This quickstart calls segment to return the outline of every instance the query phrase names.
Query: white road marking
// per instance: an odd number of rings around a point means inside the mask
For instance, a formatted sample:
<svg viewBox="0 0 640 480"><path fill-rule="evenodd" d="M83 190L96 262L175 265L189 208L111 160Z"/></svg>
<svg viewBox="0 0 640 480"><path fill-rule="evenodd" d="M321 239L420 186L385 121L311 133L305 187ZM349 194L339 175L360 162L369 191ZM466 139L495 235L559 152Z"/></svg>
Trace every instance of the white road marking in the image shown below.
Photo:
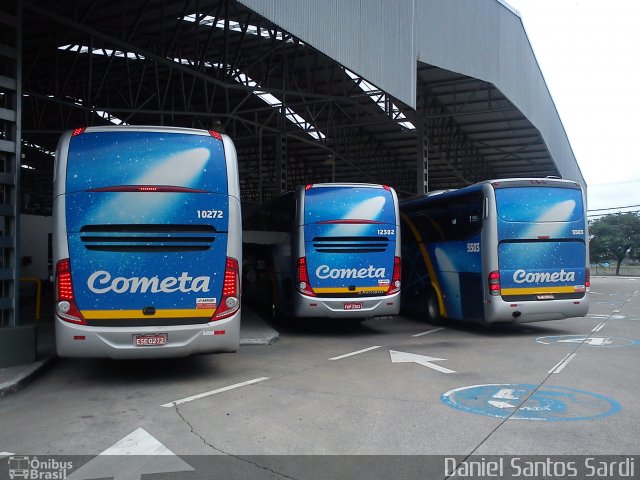
<svg viewBox="0 0 640 480"><path fill-rule="evenodd" d="M390 350L390 354L392 363L416 363L441 372L444 373L455 373L455 371L433 363L435 361L446 361L446 359L421 355L405 352L401 352Z"/></svg>
<svg viewBox="0 0 640 480"><path fill-rule="evenodd" d="M161 405L163 407L172 407L188 402L209 396L224 392L241 387L253 384L264 381L270 379L270 377L261 377L254 379L224 387L214 390L202 393L181 399L174 401Z"/></svg>
<svg viewBox="0 0 640 480"><path fill-rule="evenodd" d="M374 346L367 348L357 351L338 356L327 359L332 361L341 359L356 355L362 353L376 349L382 347L380 346Z"/></svg>
<svg viewBox="0 0 640 480"><path fill-rule="evenodd" d="M172 473L188 471L194 471L194 469L141 427L134 431L108 448L67 477L68 480L86 480L98 478L114 478L120 480L140 480L143 475L163 473Z"/></svg>
<svg viewBox="0 0 640 480"><path fill-rule="evenodd" d="M561 372L566 366L577 354L578 353L571 353L566 356L547 373L552 374L556 374Z"/></svg>
<svg viewBox="0 0 640 480"><path fill-rule="evenodd" d="M606 322L602 322L592 329L592 332L599 332L605 326Z"/></svg>
<svg viewBox="0 0 640 480"><path fill-rule="evenodd" d="M440 328L438 328L427 331L412 335L412 337L418 337L429 334L434 333L439 331L444 330L444 327Z"/></svg>

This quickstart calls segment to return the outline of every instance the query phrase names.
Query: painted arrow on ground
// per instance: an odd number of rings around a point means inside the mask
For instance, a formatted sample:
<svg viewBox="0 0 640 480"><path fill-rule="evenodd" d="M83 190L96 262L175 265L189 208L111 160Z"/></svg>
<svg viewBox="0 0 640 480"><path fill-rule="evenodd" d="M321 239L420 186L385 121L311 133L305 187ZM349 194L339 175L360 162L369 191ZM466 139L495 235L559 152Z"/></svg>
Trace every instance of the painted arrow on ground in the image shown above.
<svg viewBox="0 0 640 480"><path fill-rule="evenodd" d="M177 456L161 443L142 428L138 428L91 460L67 477L68 480L85 480L101 478L114 478L114 480L140 480L143 474L170 473L195 470L191 466Z"/></svg>
<svg viewBox="0 0 640 480"><path fill-rule="evenodd" d="M416 363L444 373L455 373L455 371L430 362L441 361L446 361L446 359L421 355L406 352L402 352L390 350L390 355L392 363Z"/></svg>

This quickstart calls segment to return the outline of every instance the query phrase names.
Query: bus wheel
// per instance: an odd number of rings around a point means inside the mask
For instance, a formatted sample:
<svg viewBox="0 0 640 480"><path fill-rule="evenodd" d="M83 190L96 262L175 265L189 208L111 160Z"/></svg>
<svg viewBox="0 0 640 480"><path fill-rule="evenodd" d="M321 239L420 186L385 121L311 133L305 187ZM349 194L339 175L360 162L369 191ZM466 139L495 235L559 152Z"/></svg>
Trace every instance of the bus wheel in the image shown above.
<svg viewBox="0 0 640 480"><path fill-rule="evenodd" d="M428 289L425 293L425 306L426 320L430 323L434 324L438 324L441 319L439 309L439 305L437 295L433 289Z"/></svg>

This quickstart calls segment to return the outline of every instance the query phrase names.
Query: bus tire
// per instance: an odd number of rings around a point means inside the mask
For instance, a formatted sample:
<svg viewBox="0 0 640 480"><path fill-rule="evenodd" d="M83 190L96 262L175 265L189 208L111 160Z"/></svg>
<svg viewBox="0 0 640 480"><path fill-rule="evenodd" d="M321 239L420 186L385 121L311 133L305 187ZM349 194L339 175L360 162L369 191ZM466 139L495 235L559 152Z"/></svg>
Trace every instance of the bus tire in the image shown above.
<svg viewBox="0 0 640 480"><path fill-rule="evenodd" d="M425 293L424 300L425 298L425 317L428 322L434 324L438 324L441 320L442 317L440 315L438 298L436 292L430 288Z"/></svg>

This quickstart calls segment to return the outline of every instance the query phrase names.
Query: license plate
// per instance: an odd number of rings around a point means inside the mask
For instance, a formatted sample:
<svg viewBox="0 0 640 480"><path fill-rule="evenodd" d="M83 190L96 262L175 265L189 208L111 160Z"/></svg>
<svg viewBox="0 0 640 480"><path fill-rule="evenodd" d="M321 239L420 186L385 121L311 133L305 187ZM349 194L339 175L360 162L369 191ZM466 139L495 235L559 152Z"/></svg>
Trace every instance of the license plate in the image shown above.
<svg viewBox="0 0 640 480"><path fill-rule="evenodd" d="M346 302L348 303L344 303L343 308L345 310L358 310L362 309L362 303L360 302Z"/></svg>
<svg viewBox="0 0 640 480"><path fill-rule="evenodd" d="M138 335L134 336L134 344L137 346L156 346L165 345L167 341L167 334L152 334L150 335Z"/></svg>
<svg viewBox="0 0 640 480"><path fill-rule="evenodd" d="M537 295L537 300L551 300L555 299L555 296L551 294L543 294L541 295Z"/></svg>

